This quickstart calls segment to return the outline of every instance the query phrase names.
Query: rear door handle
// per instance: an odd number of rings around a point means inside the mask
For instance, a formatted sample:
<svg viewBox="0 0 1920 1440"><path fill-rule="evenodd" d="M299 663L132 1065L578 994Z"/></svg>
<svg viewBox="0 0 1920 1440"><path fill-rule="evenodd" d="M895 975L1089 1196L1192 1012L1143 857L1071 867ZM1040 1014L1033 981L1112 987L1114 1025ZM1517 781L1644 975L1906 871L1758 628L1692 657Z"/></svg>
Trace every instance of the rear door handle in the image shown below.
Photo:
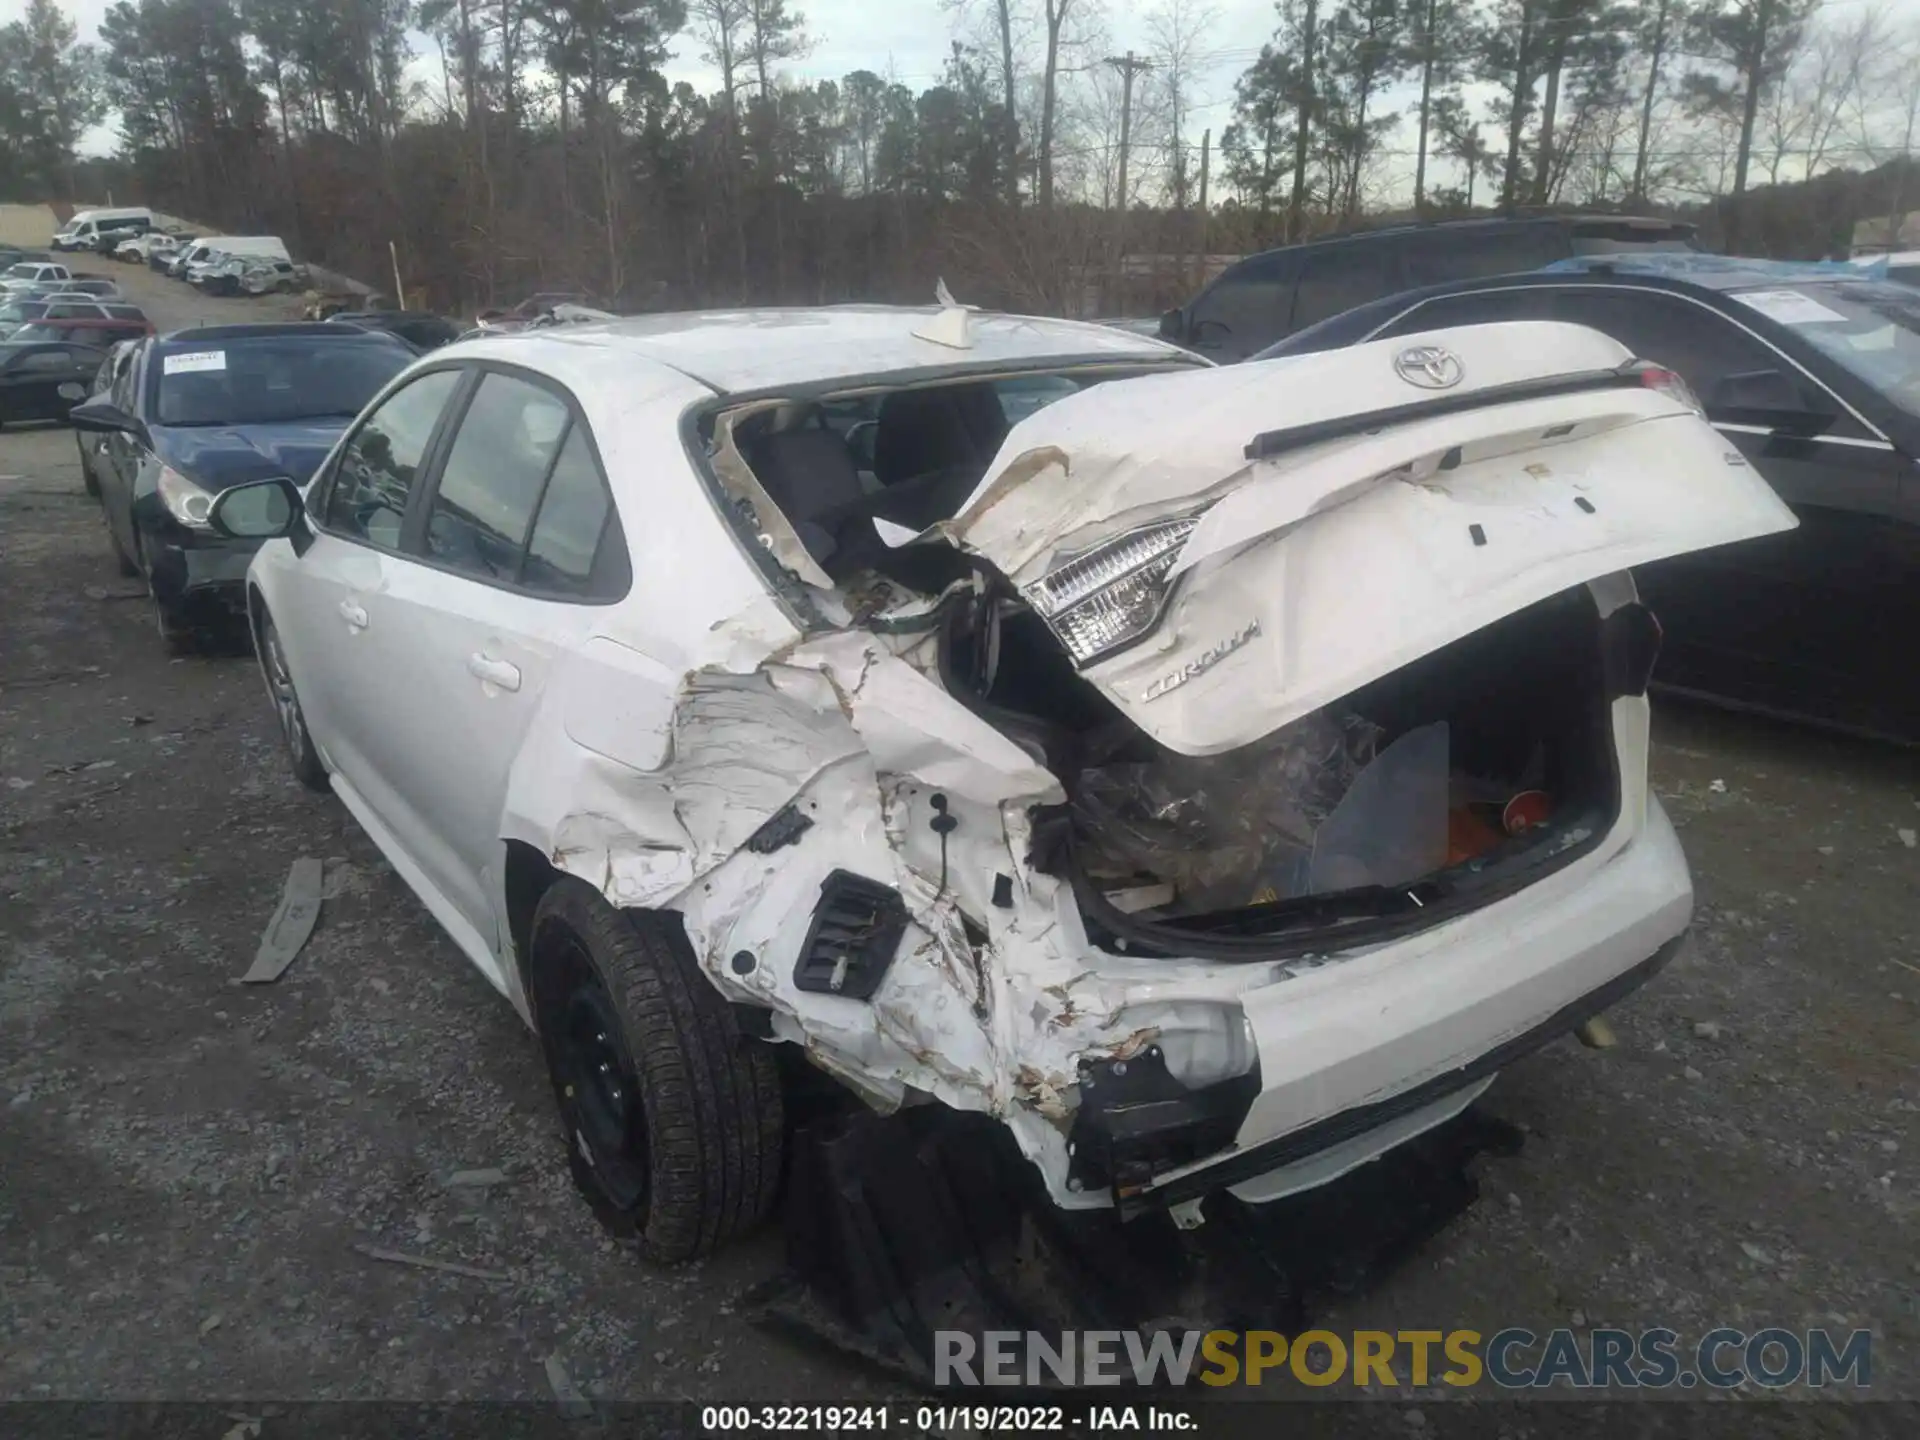
<svg viewBox="0 0 1920 1440"><path fill-rule="evenodd" d="M521 684L521 673L517 666L481 652L477 652L469 656L467 664L471 674L483 681L506 691L517 692Z"/></svg>
<svg viewBox="0 0 1920 1440"><path fill-rule="evenodd" d="M353 629L364 629L369 623L368 613L357 603L351 599L341 601L338 608L341 615Z"/></svg>

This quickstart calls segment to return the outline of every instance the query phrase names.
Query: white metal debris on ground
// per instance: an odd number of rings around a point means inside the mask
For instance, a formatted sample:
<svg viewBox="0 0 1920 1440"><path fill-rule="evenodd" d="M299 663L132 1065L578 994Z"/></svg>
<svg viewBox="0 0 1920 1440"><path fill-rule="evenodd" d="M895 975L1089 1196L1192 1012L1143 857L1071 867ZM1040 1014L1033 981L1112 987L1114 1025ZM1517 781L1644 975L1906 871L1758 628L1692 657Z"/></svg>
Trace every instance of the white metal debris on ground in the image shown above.
<svg viewBox="0 0 1920 1440"><path fill-rule="evenodd" d="M260 984L276 981L289 967L313 932L321 907L324 872L323 860L304 856L292 863L282 897L264 932L252 965L237 983Z"/></svg>

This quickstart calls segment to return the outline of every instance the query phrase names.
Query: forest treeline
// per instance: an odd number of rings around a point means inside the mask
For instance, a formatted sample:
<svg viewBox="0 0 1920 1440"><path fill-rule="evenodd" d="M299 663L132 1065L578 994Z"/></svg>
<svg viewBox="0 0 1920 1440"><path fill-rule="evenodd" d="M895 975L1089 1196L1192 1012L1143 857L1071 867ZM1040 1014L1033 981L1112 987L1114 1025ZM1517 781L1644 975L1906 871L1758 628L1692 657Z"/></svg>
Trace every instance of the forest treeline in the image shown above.
<svg viewBox="0 0 1920 1440"><path fill-rule="evenodd" d="M1751 253L1813 258L1845 247L1854 219L1904 210L1920 103L1920 49L1887 8L1862 0L1820 10L1812 0L1279 0L1270 42L1253 52L1219 49L1218 7L1203 0L1152 0L1119 55L1104 0L941 0L952 43L938 75L800 80L795 68L824 41L792 0L117 0L86 44L55 0L30 0L24 17L0 29L0 199L141 201L234 232L281 233L302 257L381 282L397 253L410 290L445 309L511 300L530 288L578 289L624 307L927 298L936 274L980 303L1059 311L1139 309L1173 299L1202 273L1202 254L1234 254L1355 225L1519 207L1626 209L1697 215L1711 240ZM700 60L720 83L707 92L665 77L670 56ZM1230 121L1202 129L1196 116L1233 73ZM105 120L118 136L113 156L82 156L82 140Z"/></svg>

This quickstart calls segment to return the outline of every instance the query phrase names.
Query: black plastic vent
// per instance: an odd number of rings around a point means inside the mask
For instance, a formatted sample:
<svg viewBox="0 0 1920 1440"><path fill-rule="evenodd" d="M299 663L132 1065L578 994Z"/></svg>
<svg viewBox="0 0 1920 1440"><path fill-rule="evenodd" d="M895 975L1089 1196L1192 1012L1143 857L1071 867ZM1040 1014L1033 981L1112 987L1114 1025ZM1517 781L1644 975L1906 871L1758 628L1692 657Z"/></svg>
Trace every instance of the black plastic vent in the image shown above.
<svg viewBox="0 0 1920 1440"><path fill-rule="evenodd" d="M836 994L859 1000L870 999L887 972L909 920L903 900L895 889L850 872L836 869L824 881L816 911L794 972L794 986L803 991Z"/></svg>

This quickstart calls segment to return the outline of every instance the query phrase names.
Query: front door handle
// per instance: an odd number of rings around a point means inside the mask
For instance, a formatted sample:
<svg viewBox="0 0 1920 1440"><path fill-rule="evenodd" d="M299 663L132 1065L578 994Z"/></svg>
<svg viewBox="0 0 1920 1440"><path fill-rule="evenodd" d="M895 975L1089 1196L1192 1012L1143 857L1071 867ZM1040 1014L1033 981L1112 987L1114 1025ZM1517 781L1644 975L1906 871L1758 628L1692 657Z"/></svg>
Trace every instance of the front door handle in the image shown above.
<svg viewBox="0 0 1920 1440"><path fill-rule="evenodd" d="M341 601L338 608L341 615L349 625L356 630L365 628L369 622L368 613L356 602L349 599Z"/></svg>
<svg viewBox="0 0 1920 1440"><path fill-rule="evenodd" d="M521 673L517 666L481 652L477 652L469 656L467 664L471 674L483 681L505 691L517 692L521 684Z"/></svg>

